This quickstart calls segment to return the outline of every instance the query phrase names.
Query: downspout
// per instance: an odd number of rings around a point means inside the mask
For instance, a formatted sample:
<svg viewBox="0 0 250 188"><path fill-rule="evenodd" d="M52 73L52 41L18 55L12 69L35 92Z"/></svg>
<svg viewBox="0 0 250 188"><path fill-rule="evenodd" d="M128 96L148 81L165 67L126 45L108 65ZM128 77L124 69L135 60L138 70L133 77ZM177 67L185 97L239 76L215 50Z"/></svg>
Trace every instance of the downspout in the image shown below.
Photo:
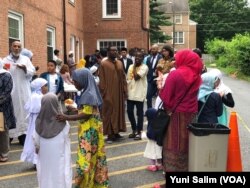
<svg viewBox="0 0 250 188"><path fill-rule="evenodd" d="M141 8L142 6L141 11L141 26L142 30L147 32L147 47L148 49L147 50L149 51L149 37L150 39L149 34L149 28L144 27L144 21L143 23L144 13L144 7L145 9L144 4L144 0L141 0Z"/></svg>
<svg viewBox="0 0 250 188"><path fill-rule="evenodd" d="M64 64L68 63L67 62L67 49L66 34L66 7L65 0L63 0L63 42L64 56Z"/></svg>

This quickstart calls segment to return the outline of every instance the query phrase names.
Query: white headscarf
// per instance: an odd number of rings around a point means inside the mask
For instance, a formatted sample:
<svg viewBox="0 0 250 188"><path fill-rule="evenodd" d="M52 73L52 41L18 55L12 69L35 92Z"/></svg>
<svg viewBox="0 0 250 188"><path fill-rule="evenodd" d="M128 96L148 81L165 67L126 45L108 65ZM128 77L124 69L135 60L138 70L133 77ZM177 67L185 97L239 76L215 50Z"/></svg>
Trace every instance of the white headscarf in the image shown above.
<svg viewBox="0 0 250 188"><path fill-rule="evenodd" d="M3 62L1 58L0 59L0 74L7 72L9 72L3 68Z"/></svg>
<svg viewBox="0 0 250 188"><path fill-rule="evenodd" d="M46 80L42 78L37 78L31 82L31 88L32 92L37 92L35 93L41 94L41 88L45 85L47 84L47 80Z"/></svg>
<svg viewBox="0 0 250 188"><path fill-rule="evenodd" d="M29 50L25 48L23 48L21 52L21 54L29 58L30 60L33 56L33 55L32 51Z"/></svg>
<svg viewBox="0 0 250 188"><path fill-rule="evenodd" d="M32 92L31 96L27 102L24 107L28 113L28 118L31 113L39 113L41 108L41 100L43 95L41 91L42 86L46 85L48 81L42 78L37 78L31 82L31 86Z"/></svg>
<svg viewBox="0 0 250 188"><path fill-rule="evenodd" d="M214 91L217 93L224 93L224 95L227 95L228 93L232 93L232 91L229 87L224 84L222 78L222 74L220 70L215 68L216 69L212 69L208 72L211 74L212 74L220 79L220 83Z"/></svg>

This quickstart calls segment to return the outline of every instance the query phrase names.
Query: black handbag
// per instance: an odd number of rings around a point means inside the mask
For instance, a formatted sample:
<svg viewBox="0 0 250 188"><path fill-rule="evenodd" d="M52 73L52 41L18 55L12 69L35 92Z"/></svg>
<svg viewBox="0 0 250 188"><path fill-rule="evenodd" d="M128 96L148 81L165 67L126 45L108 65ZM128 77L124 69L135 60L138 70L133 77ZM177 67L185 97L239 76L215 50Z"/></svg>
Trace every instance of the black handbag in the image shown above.
<svg viewBox="0 0 250 188"><path fill-rule="evenodd" d="M152 129L154 133L155 137L155 142L156 140L157 145L161 146L163 145L163 141L165 134L166 130L168 127L170 120L170 116L163 107L163 103L161 102L156 113L156 115L152 122Z"/></svg>
<svg viewBox="0 0 250 188"><path fill-rule="evenodd" d="M163 141L165 136L165 134L169 125L170 121L171 114L174 113L177 107L183 99L188 92L192 86L194 84L191 84L191 85L185 93L172 110L171 109L169 113L168 114L165 108L164 110L163 103L162 101L160 104L159 104L155 118L154 118L152 123L152 127L156 140L157 145L161 146L163 145Z"/></svg>

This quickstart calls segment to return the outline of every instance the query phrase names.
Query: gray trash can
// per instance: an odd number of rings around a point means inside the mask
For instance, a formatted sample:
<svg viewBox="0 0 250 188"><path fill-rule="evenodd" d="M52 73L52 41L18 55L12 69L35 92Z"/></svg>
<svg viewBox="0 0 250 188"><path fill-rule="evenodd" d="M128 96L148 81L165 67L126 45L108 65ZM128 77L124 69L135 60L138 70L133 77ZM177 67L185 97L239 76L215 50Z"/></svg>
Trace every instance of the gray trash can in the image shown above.
<svg viewBox="0 0 250 188"><path fill-rule="evenodd" d="M189 133L189 156L188 166L189 164L188 170L196 172L197 171L211 171L215 172L216 171L225 172L226 170L227 159L228 141L228 136L230 133L230 128L220 124L196 123L192 123L188 125Z"/></svg>

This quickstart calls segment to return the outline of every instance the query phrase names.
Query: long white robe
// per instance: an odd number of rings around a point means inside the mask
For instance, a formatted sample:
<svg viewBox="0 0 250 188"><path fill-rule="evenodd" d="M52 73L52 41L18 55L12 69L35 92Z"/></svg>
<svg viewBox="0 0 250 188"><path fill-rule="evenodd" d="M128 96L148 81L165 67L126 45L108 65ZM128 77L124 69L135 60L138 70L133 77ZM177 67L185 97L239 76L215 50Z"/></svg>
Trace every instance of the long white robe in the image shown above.
<svg viewBox="0 0 250 188"><path fill-rule="evenodd" d="M31 97L27 103L26 103L24 108L26 109L29 114L29 125L28 127L25 141L22 154L21 155L21 161L29 162L35 164L37 164L37 156L35 152L35 147L34 143L33 136L35 129L35 122L38 115L40 111L41 107L41 100L43 95L40 91L38 92L33 92L31 95Z"/></svg>
<svg viewBox="0 0 250 188"><path fill-rule="evenodd" d="M21 55L20 55L18 60L16 61L12 60L12 55L10 55L3 59L3 63L9 63L10 65L10 70L9 70L12 76L13 82L12 98L16 120L16 128L9 131L9 137L11 138L15 138L23 134L27 134L26 133L28 125L28 119L26 118L28 114L24 108L24 107L26 103L30 97L31 96L30 81L35 72L35 68L28 57ZM17 69L17 64L21 64L26 66L27 70L27 71L26 75L25 73L22 69L18 68Z"/></svg>
<svg viewBox="0 0 250 188"><path fill-rule="evenodd" d="M72 188L72 176L71 159L71 155L70 142L69 133L70 127L68 122L63 131L53 138L47 139L41 137L35 132L34 137L35 145L40 147L38 155L37 166L37 176L38 180L39 188L56 188L54 187L63 188Z"/></svg>

